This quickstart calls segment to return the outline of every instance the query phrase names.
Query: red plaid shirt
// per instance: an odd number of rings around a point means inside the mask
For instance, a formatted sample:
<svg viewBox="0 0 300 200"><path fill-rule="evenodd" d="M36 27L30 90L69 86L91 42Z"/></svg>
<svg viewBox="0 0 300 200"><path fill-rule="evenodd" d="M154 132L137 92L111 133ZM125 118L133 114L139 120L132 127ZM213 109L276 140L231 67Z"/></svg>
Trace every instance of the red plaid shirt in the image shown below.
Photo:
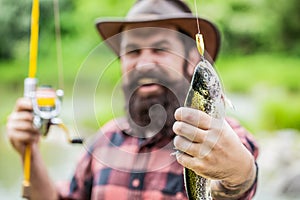
<svg viewBox="0 0 300 200"><path fill-rule="evenodd" d="M152 199L156 200L163 199L168 200L179 199L177 200L187 199L184 186L183 175L183 167L176 162L175 156L169 156L174 151L173 144L169 139L161 140L157 143L150 140L146 140L128 135L123 130L127 129L127 123L123 120L114 120L103 127L94 142L89 148L87 152L81 159L77 166L74 176L70 182L59 185L58 189L60 193L61 199L101 199L112 200L116 199L120 200L127 199ZM239 136L242 142L254 156L256 158L258 154L258 147L251 135L234 120L228 119L227 121ZM249 200L254 196L256 190L257 180L254 184L240 199Z"/></svg>

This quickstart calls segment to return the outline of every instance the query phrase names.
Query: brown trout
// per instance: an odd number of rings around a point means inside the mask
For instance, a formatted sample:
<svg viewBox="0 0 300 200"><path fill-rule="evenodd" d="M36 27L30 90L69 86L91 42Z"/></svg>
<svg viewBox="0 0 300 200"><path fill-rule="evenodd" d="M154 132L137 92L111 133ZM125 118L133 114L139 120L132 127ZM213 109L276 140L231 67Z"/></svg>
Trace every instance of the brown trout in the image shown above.
<svg viewBox="0 0 300 200"><path fill-rule="evenodd" d="M202 111L217 119L224 117L224 97L222 88L220 80L216 72L210 63L203 58L197 65L194 71L190 87L185 102L185 106L197 109ZM211 200L210 180L198 175L193 171L187 168L184 168L184 178L187 195L190 200Z"/></svg>

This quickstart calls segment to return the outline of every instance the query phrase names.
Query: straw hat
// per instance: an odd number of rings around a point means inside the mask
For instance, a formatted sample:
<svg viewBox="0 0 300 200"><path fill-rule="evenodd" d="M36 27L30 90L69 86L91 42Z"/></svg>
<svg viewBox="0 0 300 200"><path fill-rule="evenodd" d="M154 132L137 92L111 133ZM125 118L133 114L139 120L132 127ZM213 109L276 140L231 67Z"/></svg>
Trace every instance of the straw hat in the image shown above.
<svg viewBox="0 0 300 200"><path fill-rule="evenodd" d="M110 39L111 37L121 33L126 25L141 25L147 27L155 27L159 25L172 25L178 28L179 31L186 33L189 37L195 38L195 34L198 33L197 19L199 23L201 34L203 35L205 44L205 49L210 57L214 60L216 59L220 45L220 35L218 30L214 24L202 18L196 18L192 13L189 7L182 0L138 0L132 7L125 18L101 18L96 20L96 26L98 31L102 37L118 56L120 52L120 36L115 39Z"/></svg>

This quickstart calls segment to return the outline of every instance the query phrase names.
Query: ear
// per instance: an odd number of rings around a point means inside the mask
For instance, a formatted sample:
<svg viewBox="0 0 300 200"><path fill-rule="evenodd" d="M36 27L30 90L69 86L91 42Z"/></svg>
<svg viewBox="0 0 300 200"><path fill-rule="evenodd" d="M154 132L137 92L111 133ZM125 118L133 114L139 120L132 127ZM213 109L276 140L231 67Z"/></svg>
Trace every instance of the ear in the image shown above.
<svg viewBox="0 0 300 200"><path fill-rule="evenodd" d="M198 48L192 48L189 52L187 62L188 60L187 72L189 76L192 76L194 72L194 70L196 66L200 60L200 55L197 49Z"/></svg>

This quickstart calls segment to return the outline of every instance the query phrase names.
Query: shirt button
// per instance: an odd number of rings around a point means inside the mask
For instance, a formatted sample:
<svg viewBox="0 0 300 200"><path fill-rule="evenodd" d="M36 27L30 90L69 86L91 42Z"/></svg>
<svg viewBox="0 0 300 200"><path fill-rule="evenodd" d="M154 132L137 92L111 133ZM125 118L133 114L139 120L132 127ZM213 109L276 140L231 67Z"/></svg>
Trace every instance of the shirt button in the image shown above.
<svg viewBox="0 0 300 200"><path fill-rule="evenodd" d="M132 182L132 186L134 187L138 187L140 184L140 180L138 179L134 179Z"/></svg>

